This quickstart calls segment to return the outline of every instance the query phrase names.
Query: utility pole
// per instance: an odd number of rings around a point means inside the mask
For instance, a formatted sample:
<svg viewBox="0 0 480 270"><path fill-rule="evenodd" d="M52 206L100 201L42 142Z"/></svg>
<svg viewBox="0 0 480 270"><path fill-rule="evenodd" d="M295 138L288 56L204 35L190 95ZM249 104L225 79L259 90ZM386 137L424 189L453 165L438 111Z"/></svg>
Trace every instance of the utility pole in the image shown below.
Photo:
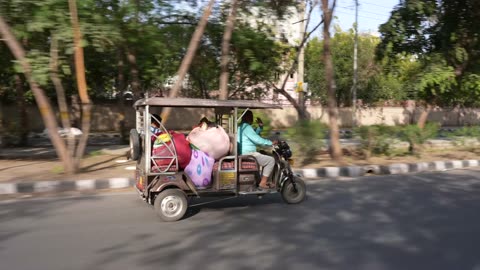
<svg viewBox="0 0 480 270"><path fill-rule="evenodd" d="M357 66L358 50L358 7L359 5L358 0L355 0L355 10L354 39L354 52L353 75L352 100L352 125L354 128L357 124L356 114L357 92L358 70Z"/></svg>
<svg viewBox="0 0 480 270"><path fill-rule="evenodd" d="M301 83L303 85L300 87L303 88L304 80L304 54L305 50L304 49L305 45L298 49L300 49L298 61L298 72L297 83ZM300 22L300 43L303 39L305 34L305 22L304 24L305 11L306 5L304 1L300 4L300 12L299 16ZM304 92L303 89L300 89L302 90L298 92L298 100L299 104L303 111L305 110Z"/></svg>

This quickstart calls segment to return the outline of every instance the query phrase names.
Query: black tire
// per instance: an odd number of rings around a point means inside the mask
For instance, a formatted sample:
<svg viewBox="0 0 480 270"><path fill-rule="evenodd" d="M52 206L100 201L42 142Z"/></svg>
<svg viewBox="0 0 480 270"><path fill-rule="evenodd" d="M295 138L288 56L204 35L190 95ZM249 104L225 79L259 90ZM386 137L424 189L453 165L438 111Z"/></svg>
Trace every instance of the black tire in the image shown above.
<svg viewBox="0 0 480 270"><path fill-rule="evenodd" d="M285 181L285 182L282 188L281 193L282 198L286 203L291 204L297 204L305 200L306 194L306 187L305 183L301 178L297 177L295 177L295 187L290 179Z"/></svg>
<svg viewBox="0 0 480 270"><path fill-rule="evenodd" d="M181 219L185 214L187 210L188 206L187 199L185 193L180 190L175 188L176 189L168 189L161 192L156 196L154 203L154 208L156 212L160 217L163 221L170 222L176 221Z"/></svg>
<svg viewBox="0 0 480 270"><path fill-rule="evenodd" d="M131 129L130 132L129 145L130 143L130 155L131 159L136 161L137 160L140 158L141 150L140 141L140 137L138 133L135 129Z"/></svg>

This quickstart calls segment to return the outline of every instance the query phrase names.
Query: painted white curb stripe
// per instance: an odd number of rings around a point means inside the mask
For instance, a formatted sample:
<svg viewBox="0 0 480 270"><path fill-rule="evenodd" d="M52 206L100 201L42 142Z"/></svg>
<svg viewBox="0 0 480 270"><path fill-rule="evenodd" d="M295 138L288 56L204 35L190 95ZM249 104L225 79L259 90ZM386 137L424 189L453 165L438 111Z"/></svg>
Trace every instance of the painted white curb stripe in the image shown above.
<svg viewBox="0 0 480 270"><path fill-rule="evenodd" d="M461 160L453 160L452 162L453 168L457 169L459 168L463 168L463 164Z"/></svg>
<svg viewBox="0 0 480 270"><path fill-rule="evenodd" d="M317 173L317 169L304 169L302 170L303 174L303 177L308 178L314 178L318 177Z"/></svg>
<svg viewBox="0 0 480 270"><path fill-rule="evenodd" d="M340 167L325 167L326 177L339 177L340 175Z"/></svg>
<svg viewBox="0 0 480 270"><path fill-rule="evenodd" d="M417 163L417 172L428 171L429 169L429 164L425 162L420 162L422 163Z"/></svg>
<svg viewBox="0 0 480 270"><path fill-rule="evenodd" d="M124 188L129 187L129 179L127 178L113 178L109 179L109 187L112 188Z"/></svg>
<svg viewBox="0 0 480 270"><path fill-rule="evenodd" d="M392 164L389 166L390 174L400 174L407 173L409 172L409 168L408 164L403 164L397 163L399 164Z"/></svg>
<svg viewBox="0 0 480 270"><path fill-rule="evenodd" d="M445 162L443 161L434 161L435 167L435 169L439 171L443 171L446 170Z"/></svg>
<svg viewBox="0 0 480 270"><path fill-rule="evenodd" d="M95 180L77 180L79 181L75 181L76 189L77 190L88 190L95 189Z"/></svg>
<svg viewBox="0 0 480 270"><path fill-rule="evenodd" d="M17 184L15 183L3 183L1 184L0 185L0 194L13 194L17 193Z"/></svg>
<svg viewBox="0 0 480 270"><path fill-rule="evenodd" d="M478 160L468 160L468 163L470 167L478 166Z"/></svg>

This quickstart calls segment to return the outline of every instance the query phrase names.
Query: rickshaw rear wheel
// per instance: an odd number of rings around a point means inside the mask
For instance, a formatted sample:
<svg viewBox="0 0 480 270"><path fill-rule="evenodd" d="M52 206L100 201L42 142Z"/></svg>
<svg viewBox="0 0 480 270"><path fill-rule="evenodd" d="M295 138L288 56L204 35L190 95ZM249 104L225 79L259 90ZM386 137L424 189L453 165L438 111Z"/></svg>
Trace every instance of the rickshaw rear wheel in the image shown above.
<svg viewBox="0 0 480 270"><path fill-rule="evenodd" d="M175 188L176 189L168 189L161 192L156 196L154 203L154 208L156 212L163 221L170 222L176 221L181 219L185 214L187 210L188 206L187 198L184 192L180 190Z"/></svg>
<svg viewBox="0 0 480 270"><path fill-rule="evenodd" d="M140 157L141 152L140 139L139 135L136 129L131 129L130 132L129 140L130 150L130 158L135 161L139 159Z"/></svg>
<svg viewBox="0 0 480 270"><path fill-rule="evenodd" d="M282 188L281 193L282 198L286 203L291 204L297 204L301 202L305 199L306 195L306 187L305 183L302 179L298 177L294 177L294 184L291 179L285 181L285 182Z"/></svg>

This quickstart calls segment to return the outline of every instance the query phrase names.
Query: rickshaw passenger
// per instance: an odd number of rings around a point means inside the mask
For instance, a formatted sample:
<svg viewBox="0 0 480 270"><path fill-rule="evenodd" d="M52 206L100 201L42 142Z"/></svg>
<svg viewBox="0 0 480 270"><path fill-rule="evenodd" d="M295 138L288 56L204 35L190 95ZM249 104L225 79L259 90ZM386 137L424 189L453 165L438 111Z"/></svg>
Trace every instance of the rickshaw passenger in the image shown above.
<svg viewBox="0 0 480 270"><path fill-rule="evenodd" d="M253 122L253 114L251 111L247 111L242 117L242 122L238 128L238 136L237 140L238 146L238 151L239 155L251 155L255 157L258 161L259 165L263 167L263 171L261 180L259 184L259 188L266 189L273 188L273 183L267 183L268 178L271 174L275 164L275 159L271 156L261 154L256 151L256 145L266 146L270 146L275 143L267 139L263 138L259 135L263 127L263 124L260 119L257 118L257 122L260 126L255 131L251 125Z"/></svg>
<svg viewBox="0 0 480 270"><path fill-rule="evenodd" d="M161 132L160 127L160 123L162 122L162 118L157 114L152 114L151 117L151 123L150 130L153 135L156 135Z"/></svg>

